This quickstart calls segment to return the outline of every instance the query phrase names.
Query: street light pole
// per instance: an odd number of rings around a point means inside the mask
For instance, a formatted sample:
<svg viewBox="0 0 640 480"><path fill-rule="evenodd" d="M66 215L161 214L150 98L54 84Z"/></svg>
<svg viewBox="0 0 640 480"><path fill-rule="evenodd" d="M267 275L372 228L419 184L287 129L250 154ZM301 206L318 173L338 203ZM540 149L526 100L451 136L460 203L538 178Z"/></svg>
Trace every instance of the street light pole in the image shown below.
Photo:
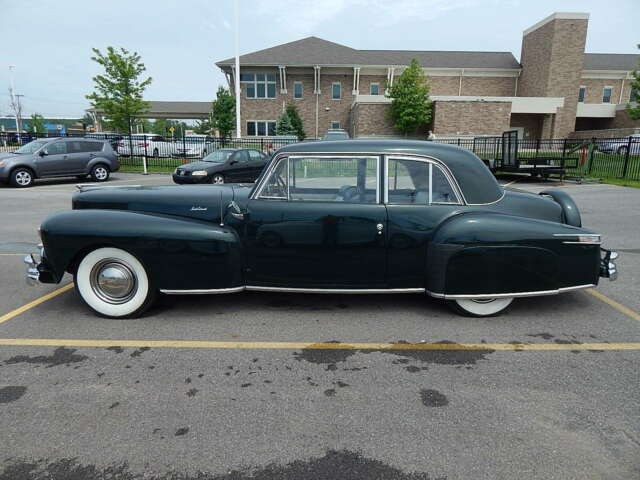
<svg viewBox="0 0 640 480"><path fill-rule="evenodd" d="M15 67L15 65L9 65L10 81L10 94L12 106L14 110L15 119L16 125L16 134L19 136L21 132L19 114L17 109L19 104L20 103L16 103L14 83L13 74L13 70ZM18 102L20 101L18 96Z"/></svg>
<svg viewBox="0 0 640 480"><path fill-rule="evenodd" d="M234 79L235 95L236 117L236 138L241 139L241 119L240 96L240 73L239 50L239 0L234 0L235 26L235 72Z"/></svg>

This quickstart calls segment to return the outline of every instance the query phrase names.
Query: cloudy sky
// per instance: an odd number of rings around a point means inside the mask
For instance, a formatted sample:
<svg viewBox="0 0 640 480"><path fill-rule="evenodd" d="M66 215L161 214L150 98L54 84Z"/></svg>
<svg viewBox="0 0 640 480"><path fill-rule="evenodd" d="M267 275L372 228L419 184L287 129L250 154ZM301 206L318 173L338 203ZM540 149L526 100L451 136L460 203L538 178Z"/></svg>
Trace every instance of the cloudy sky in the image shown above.
<svg viewBox="0 0 640 480"><path fill-rule="evenodd" d="M150 100L184 100L205 101L213 98L218 85L227 83L213 62L233 56L233 0L227 0L112 0L99 2L87 0L0 0L0 30L3 40L0 50L0 116L10 114L8 105L9 65L15 65L14 76L17 92L23 94L26 114L37 112L47 116L81 116L88 103L83 97L92 91L91 77L99 72L96 64L90 60L92 46L101 49L110 45L136 51L140 54L153 81L145 97ZM391 0L240 0L241 54L254 51L312 35L360 49L464 50L510 51L519 59L522 31L555 11L590 12L587 52L637 53L638 36L639 0Z"/></svg>

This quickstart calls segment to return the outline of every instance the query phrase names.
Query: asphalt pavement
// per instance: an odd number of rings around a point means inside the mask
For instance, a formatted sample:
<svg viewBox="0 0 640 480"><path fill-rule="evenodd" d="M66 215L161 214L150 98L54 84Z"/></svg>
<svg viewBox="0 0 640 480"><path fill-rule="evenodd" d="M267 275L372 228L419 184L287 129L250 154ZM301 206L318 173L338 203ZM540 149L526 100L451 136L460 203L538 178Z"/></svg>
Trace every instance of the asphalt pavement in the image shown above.
<svg viewBox="0 0 640 480"><path fill-rule="evenodd" d="M26 287L22 257L37 244L36 228L48 214L69 208L75 181L43 181L25 191L0 186L0 432L0 480L45 479L275 479L629 479L640 478L640 257L640 190L606 185L540 183L514 177L500 181L534 193L549 188L564 188L579 205L585 226L602 234L605 245L620 251L618 282L602 281L597 291L516 300L505 314L487 320L457 317L440 301L419 295L314 295L249 292L214 296L165 296L140 320L110 320L93 316L72 289L58 290L72 280L66 277L60 285ZM169 175L114 174L109 185L171 184Z"/></svg>

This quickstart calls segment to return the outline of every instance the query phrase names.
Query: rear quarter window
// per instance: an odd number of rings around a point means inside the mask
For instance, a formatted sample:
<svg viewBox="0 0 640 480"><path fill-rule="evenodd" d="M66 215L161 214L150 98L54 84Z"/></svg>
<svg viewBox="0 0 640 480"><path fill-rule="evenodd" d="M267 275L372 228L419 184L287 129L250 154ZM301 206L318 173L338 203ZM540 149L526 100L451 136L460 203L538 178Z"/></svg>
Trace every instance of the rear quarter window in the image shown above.
<svg viewBox="0 0 640 480"><path fill-rule="evenodd" d="M104 144L103 142L82 142L83 146L83 151L86 152L99 152L103 150Z"/></svg>

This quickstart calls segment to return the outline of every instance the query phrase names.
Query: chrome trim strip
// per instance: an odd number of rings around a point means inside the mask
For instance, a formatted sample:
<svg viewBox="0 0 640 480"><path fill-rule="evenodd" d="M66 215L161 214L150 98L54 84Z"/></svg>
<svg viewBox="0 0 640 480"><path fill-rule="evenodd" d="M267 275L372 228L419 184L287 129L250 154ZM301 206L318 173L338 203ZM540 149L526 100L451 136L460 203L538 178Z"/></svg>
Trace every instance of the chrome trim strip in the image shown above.
<svg viewBox="0 0 640 480"><path fill-rule="evenodd" d="M583 285L569 287L565 287L554 290L527 292L512 293L490 294L464 294L450 295L428 291L426 293L434 297L448 300L451 299L469 299L492 298L502 298L511 297L515 298L522 297L529 297L551 295L559 294L581 289L592 288L596 286L595 284L589 284Z"/></svg>
<svg viewBox="0 0 640 480"><path fill-rule="evenodd" d="M571 233L573 234L553 234L553 236L558 237L565 237L563 236L574 237L578 236L587 237L601 237L601 235L599 234L576 233Z"/></svg>
<svg viewBox="0 0 640 480"><path fill-rule="evenodd" d="M280 287L258 286L246 286L246 290L253 291L264 291L298 293L310 293L333 294L379 294L408 293L421 293L425 292L425 288L401 288L379 289L360 289L312 288L298 288Z"/></svg>
<svg viewBox="0 0 640 480"><path fill-rule="evenodd" d="M590 241L586 242L574 241L564 241L561 243L566 244L570 244L589 245L600 245L603 243L600 241Z"/></svg>
<svg viewBox="0 0 640 480"><path fill-rule="evenodd" d="M239 287L235 287L216 289L203 289L181 290L164 289L160 289L160 292L165 294L172 295L179 295L202 294L221 294L241 292L246 289L243 285Z"/></svg>

